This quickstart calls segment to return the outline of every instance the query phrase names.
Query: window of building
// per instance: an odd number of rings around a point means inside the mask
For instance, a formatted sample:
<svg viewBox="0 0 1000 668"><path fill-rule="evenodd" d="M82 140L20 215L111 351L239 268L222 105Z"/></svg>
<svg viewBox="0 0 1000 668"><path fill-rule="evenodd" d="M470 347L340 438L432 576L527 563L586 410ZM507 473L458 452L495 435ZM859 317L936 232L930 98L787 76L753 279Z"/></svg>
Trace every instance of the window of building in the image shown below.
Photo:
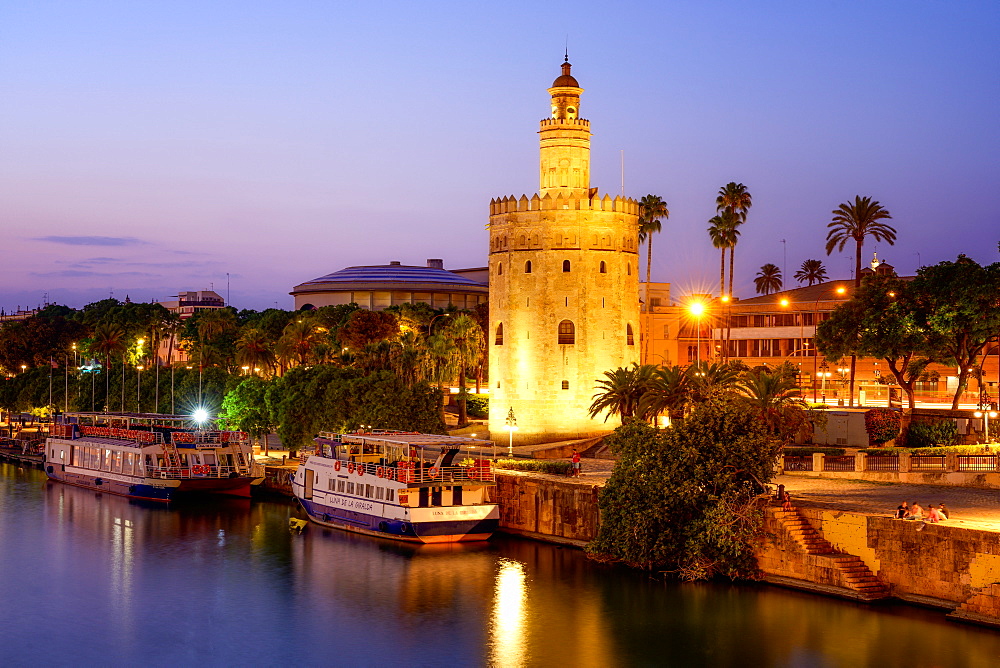
<svg viewBox="0 0 1000 668"><path fill-rule="evenodd" d="M498 275L502 275L503 274L503 270L502 263L498 263L497 268L497 273Z"/></svg>
<svg viewBox="0 0 1000 668"><path fill-rule="evenodd" d="M495 345L503 345L503 327L502 323L499 323L496 328Z"/></svg>
<svg viewBox="0 0 1000 668"><path fill-rule="evenodd" d="M575 326L570 320L564 320L559 323L558 330L558 344L575 344Z"/></svg>
<svg viewBox="0 0 1000 668"><path fill-rule="evenodd" d="M688 363L693 362L697 360L697 345L689 345L687 347L687 351Z"/></svg>
<svg viewBox="0 0 1000 668"><path fill-rule="evenodd" d="M627 265L627 275L631 275L631 265L629 262Z"/></svg>
<svg viewBox="0 0 1000 668"><path fill-rule="evenodd" d="M570 272L571 270L571 264L569 260L564 260L562 264L562 271L565 272Z"/></svg>
<svg viewBox="0 0 1000 668"><path fill-rule="evenodd" d="M663 325L663 338L665 339L669 339L670 335L669 334L669 325L664 324L666 325Z"/></svg>
<svg viewBox="0 0 1000 668"><path fill-rule="evenodd" d="M568 390L569 388L569 381L567 380L563 380L561 384L561 388L564 390Z"/></svg>
<svg viewBox="0 0 1000 668"><path fill-rule="evenodd" d="M627 345L631 346L634 345L634 334L633 329L631 324L627 324L626 329Z"/></svg>
<svg viewBox="0 0 1000 668"><path fill-rule="evenodd" d="M607 271L606 266L606 262L601 260L600 265L599 272L603 274L608 272Z"/></svg>
<svg viewBox="0 0 1000 668"><path fill-rule="evenodd" d="M528 274L532 273L532 264L530 260L527 260L525 264L525 268L524 273Z"/></svg>

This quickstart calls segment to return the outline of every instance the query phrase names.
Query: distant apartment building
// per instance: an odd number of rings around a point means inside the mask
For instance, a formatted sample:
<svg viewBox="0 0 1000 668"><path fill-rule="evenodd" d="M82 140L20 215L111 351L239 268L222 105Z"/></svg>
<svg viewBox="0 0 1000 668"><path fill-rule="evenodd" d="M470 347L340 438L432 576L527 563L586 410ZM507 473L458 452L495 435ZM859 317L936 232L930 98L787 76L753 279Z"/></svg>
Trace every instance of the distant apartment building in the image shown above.
<svg viewBox="0 0 1000 668"><path fill-rule="evenodd" d="M225 301L217 292L210 290L194 291L179 292L175 299L157 302L162 306L179 316L182 321L187 319L202 311L218 309L225 307ZM157 354L157 356L161 363L174 363L189 361L186 352L178 347L177 337L166 336L161 339Z"/></svg>

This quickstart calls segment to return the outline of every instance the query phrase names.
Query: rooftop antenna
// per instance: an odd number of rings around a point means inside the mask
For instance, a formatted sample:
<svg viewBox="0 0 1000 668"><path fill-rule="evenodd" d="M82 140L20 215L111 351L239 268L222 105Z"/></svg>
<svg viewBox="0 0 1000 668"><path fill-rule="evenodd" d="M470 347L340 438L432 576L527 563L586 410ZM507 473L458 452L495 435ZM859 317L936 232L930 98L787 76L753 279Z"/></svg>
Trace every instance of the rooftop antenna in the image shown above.
<svg viewBox="0 0 1000 668"><path fill-rule="evenodd" d="M788 280L787 265L787 250L786 239L781 239L780 242L783 246L783 268L782 266L784 280Z"/></svg>
<svg viewBox="0 0 1000 668"><path fill-rule="evenodd" d="M623 199L625 197L624 182L624 151L622 148L620 151L621 179L621 195Z"/></svg>
<svg viewBox="0 0 1000 668"><path fill-rule="evenodd" d="M565 49L564 62L568 63L568 34L566 35L565 44Z"/></svg>
<svg viewBox="0 0 1000 668"><path fill-rule="evenodd" d="M227 279L227 294L226 305L229 306L230 304L230 273L228 272L226 273Z"/></svg>

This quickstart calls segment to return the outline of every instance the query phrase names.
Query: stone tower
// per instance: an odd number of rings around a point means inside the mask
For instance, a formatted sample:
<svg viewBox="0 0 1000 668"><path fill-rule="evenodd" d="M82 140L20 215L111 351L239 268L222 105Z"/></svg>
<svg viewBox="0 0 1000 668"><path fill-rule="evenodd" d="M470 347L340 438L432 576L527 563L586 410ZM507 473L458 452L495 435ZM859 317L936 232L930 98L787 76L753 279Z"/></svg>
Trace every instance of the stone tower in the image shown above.
<svg viewBox="0 0 1000 668"><path fill-rule="evenodd" d="M513 409L518 429L514 441L526 444L606 433L618 425L617 419L590 418L588 412L598 379L607 371L639 360L638 255L638 204L635 200L598 194L589 181L590 155L590 123L579 115L581 89L567 60L548 92L551 98L551 115L540 123L540 190L530 198L507 196L490 201L490 332L490 432L495 441L507 441L504 429L509 410Z"/></svg>

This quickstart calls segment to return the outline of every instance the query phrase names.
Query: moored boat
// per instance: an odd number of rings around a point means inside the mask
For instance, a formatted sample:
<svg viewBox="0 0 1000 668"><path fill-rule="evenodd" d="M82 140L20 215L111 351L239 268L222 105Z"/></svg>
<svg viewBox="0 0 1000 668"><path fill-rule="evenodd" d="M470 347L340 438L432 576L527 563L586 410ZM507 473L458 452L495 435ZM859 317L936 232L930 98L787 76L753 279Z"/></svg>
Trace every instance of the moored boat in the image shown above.
<svg viewBox="0 0 1000 668"><path fill-rule="evenodd" d="M44 471L50 479L96 490L136 498L168 501L180 495L197 493L249 497L251 486L263 481L263 469L253 461L252 447L245 432L210 429L186 416L128 413L65 413L62 423L53 425L45 444Z"/></svg>
<svg viewBox="0 0 1000 668"><path fill-rule="evenodd" d="M317 452L300 464L292 481L293 493L311 520L321 525L398 540L423 543L442 543L487 540L497 528L499 517L498 505L488 502L487 490L496 484L491 462L483 456L471 456L456 462L463 448L471 452L493 446L490 441L407 432L375 431L344 434L322 433L317 440Z"/></svg>

